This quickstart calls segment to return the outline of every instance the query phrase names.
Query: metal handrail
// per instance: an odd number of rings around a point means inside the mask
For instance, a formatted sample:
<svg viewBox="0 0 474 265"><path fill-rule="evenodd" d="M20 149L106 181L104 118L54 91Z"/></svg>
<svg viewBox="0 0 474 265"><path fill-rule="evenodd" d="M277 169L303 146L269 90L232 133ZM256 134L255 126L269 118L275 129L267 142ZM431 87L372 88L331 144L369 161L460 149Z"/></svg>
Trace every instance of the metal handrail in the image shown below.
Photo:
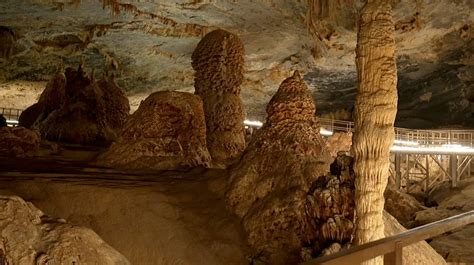
<svg viewBox="0 0 474 265"><path fill-rule="evenodd" d="M474 223L474 211L470 211L465 213L448 218L422 226L403 232L399 234L341 251L335 254L315 259L303 263L300 265L351 265L358 264L376 257L384 255L385 265L399 265L403 264L402 258L403 248L417 242L428 239L459 228Z"/></svg>

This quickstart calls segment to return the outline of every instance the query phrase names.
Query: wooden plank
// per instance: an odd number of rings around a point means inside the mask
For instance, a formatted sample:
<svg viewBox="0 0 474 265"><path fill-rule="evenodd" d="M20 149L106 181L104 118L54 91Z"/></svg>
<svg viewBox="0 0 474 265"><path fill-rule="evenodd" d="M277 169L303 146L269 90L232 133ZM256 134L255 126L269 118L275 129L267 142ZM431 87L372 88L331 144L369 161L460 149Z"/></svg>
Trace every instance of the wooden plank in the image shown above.
<svg viewBox="0 0 474 265"><path fill-rule="evenodd" d="M346 250L344 250L333 255L323 257L314 259L301 264L303 265L334 265L357 264L370 259L393 252L397 248L401 248L426 239L431 238L456 229L472 223L474 223L474 211L465 213L442 220L429 224L412 229L394 236L388 237L359 246L356 246Z"/></svg>

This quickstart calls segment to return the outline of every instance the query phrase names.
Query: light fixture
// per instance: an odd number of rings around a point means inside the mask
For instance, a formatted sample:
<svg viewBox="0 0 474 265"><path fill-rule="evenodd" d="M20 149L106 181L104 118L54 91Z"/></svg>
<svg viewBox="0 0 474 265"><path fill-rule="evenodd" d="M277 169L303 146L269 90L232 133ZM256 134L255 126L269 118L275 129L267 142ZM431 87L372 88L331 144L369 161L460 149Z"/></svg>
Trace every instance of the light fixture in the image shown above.
<svg viewBox="0 0 474 265"><path fill-rule="evenodd" d="M326 129L322 127L320 129L320 134L324 136L332 136L333 134L333 132Z"/></svg>
<svg viewBox="0 0 474 265"><path fill-rule="evenodd" d="M248 126L258 127L262 127L263 125L263 123L259 121L245 120L244 119L244 124Z"/></svg>

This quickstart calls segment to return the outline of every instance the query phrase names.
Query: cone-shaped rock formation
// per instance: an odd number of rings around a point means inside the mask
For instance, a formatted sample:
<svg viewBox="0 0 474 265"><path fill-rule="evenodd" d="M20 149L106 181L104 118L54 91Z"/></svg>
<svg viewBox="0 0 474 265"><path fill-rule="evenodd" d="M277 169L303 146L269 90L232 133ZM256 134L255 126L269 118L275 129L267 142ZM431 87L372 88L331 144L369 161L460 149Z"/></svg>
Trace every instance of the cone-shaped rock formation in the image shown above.
<svg viewBox="0 0 474 265"><path fill-rule="evenodd" d="M198 96L188 93L168 91L154 93L141 103L137 111L130 116L117 142L113 143L108 151L99 158L99 164L112 167L131 169L152 169L156 170L169 169L175 169L184 167L209 166L211 158L206 146L206 130L202 100Z"/></svg>
<svg viewBox="0 0 474 265"><path fill-rule="evenodd" d="M230 171L231 176L230 183L226 196L229 205L242 220L250 244L259 251L262 251L270 257L272 264L286 264L301 261L303 252L304 259L319 254L333 242L349 242L352 234L353 202L350 189L352 181L349 172L342 177L343 169L339 170L339 175L325 177L329 171L330 155L319 132L319 128L315 115L315 105L304 82L296 71L293 76L283 82L267 107L267 121L251 141L242 158ZM335 200L334 204L326 204L328 198ZM346 183L349 188L340 189Z"/></svg>
<svg viewBox="0 0 474 265"><path fill-rule="evenodd" d="M240 156L245 148L245 143L244 120L245 116L243 104L240 98L240 86L243 82L244 64L244 47L238 36L223 30L215 30L206 35L198 44L192 56L192 65L195 72L195 93L203 99L207 130L207 142L210 154L213 160L216 165L227 165Z"/></svg>
<svg viewBox="0 0 474 265"><path fill-rule="evenodd" d="M43 137L49 140L79 144L92 144L99 145L108 144L115 139L125 122L130 110L128 99L120 88L115 83L113 77L105 76L99 81L95 81L93 77L86 77L81 67L77 70L68 67L64 74L58 74L53 77L42 94L38 102L23 112L20 118L20 125L39 129Z"/></svg>

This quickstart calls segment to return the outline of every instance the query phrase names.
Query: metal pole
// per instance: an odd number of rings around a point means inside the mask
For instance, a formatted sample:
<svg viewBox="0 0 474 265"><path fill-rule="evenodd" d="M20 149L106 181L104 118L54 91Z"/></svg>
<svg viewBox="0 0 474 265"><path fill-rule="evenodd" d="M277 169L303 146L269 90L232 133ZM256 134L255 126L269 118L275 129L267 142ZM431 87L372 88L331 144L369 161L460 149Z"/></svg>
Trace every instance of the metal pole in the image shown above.
<svg viewBox="0 0 474 265"><path fill-rule="evenodd" d="M457 159L457 155L451 154L449 160L450 166L450 170L452 185L452 187L457 187L458 173L457 166L458 162Z"/></svg>
<svg viewBox="0 0 474 265"><path fill-rule="evenodd" d="M397 190L400 190L401 188L401 154L399 153L395 153L395 172L396 186Z"/></svg>

